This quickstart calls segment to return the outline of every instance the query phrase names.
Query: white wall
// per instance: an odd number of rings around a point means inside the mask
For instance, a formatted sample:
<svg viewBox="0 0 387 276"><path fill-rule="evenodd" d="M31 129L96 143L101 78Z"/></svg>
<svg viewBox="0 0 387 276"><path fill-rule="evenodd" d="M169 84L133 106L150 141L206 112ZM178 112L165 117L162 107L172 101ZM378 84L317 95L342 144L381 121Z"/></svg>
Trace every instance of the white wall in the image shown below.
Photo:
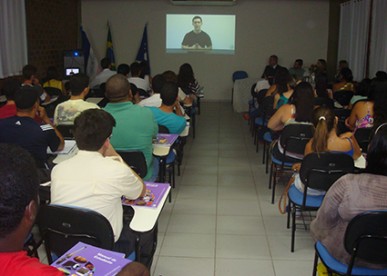
<svg viewBox="0 0 387 276"><path fill-rule="evenodd" d="M308 66L319 58L326 58L328 38L329 0L237 0L236 6L174 6L167 0L82 0L82 24L99 58L104 56L106 47L107 21L110 22L116 59L116 64L125 63L130 64L135 58L141 41L144 25L148 21L148 40L152 75L168 70L174 70L177 74L180 64L187 62L192 65L197 79L205 88L206 99L213 100L231 100L232 74L236 70L246 70L250 76L261 76L269 55L274 54L279 55L279 63L283 66L289 67L296 58L304 58L304 65ZM209 55L201 53L179 54L165 54L165 29L166 13L207 14L236 14L236 50L235 55Z"/></svg>

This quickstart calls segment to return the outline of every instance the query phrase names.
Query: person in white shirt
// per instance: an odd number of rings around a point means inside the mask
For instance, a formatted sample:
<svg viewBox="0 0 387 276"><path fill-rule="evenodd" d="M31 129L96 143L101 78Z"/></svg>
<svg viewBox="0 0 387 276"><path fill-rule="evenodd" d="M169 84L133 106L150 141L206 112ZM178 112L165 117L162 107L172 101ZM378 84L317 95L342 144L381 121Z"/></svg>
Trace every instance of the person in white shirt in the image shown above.
<svg viewBox="0 0 387 276"><path fill-rule="evenodd" d="M162 75L158 74L152 78L152 86L153 94L149 97L142 100L137 104L144 107L160 107L162 103L162 101L160 95L161 88L162 88L165 82L164 78Z"/></svg>
<svg viewBox="0 0 387 276"><path fill-rule="evenodd" d="M131 235L128 221L123 222L125 215L121 201L121 197L124 196L131 200L145 195L146 188L142 180L121 158L113 148L110 143L110 139L115 121L113 117L108 113L100 109L90 109L83 112L75 119L74 126L74 135L79 151L75 156L55 166L51 175L51 203L56 204L67 205L91 209L100 213L110 222L114 233L115 246L114 250L125 253L127 256L135 249L135 240Z"/></svg>
<svg viewBox="0 0 387 276"><path fill-rule="evenodd" d="M99 106L94 103L84 101L85 97L86 97L90 90L88 86L89 80L88 76L84 74L77 74L70 77L69 83L70 83L71 96L69 100L59 104L55 109L54 116L54 125L72 125L74 122L74 120L82 111L93 108L99 108Z"/></svg>
<svg viewBox="0 0 387 276"><path fill-rule="evenodd" d="M149 78L142 78L141 75L142 73L141 64L137 62L135 62L130 65L131 78L128 78L129 83L135 84L138 89L142 89L146 93L150 91L150 87Z"/></svg>
<svg viewBox="0 0 387 276"><path fill-rule="evenodd" d="M102 68L102 71L98 74L96 75L94 79L90 82L89 87L93 88L98 87L103 83L105 83L109 78L117 73L116 71L111 70L111 61L109 60L110 59L106 57L101 60L100 64Z"/></svg>

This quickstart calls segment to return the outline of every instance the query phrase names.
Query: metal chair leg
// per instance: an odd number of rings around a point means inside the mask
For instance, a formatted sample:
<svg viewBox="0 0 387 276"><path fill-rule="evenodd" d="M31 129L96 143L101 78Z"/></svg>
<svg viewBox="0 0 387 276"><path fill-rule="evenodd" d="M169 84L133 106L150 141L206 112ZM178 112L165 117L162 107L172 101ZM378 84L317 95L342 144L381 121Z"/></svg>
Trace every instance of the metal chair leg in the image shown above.
<svg viewBox="0 0 387 276"><path fill-rule="evenodd" d="M291 252L294 252L295 240L296 223L296 207L293 203L292 206L292 227L291 244Z"/></svg>

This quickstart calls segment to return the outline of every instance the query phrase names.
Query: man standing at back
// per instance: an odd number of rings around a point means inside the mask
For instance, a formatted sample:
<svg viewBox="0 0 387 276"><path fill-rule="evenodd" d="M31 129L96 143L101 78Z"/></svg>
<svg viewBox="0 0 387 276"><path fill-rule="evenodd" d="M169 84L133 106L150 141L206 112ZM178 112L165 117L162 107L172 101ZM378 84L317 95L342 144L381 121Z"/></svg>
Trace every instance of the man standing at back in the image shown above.
<svg viewBox="0 0 387 276"><path fill-rule="evenodd" d="M148 171L147 174L144 178L144 180L154 180L157 176L157 170L158 164L153 164L153 157L152 153L153 149L152 144L152 140L156 135L158 131L158 126L151 111L149 109L135 105L131 101L132 96L129 81L122 75L118 74L111 77L106 83L106 96L110 102L106 105L105 110L111 114L115 119L117 124L113 131L111 142L113 146L116 150L121 150L142 151L146 159Z"/></svg>

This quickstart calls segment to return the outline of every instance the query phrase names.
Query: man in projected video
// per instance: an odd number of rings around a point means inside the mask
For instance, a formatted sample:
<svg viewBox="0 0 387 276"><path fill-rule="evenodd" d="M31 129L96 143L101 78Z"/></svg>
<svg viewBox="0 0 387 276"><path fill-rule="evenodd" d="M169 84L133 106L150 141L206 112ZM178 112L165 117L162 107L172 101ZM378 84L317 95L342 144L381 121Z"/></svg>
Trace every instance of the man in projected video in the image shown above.
<svg viewBox="0 0 387 276"><path fill-rule="evenodd" d="M199 16L195 16L192 20L192 24L194 28L193 30L185 35L183 40L182 43L182 48L185 49L204 49L208 50L212 49L212 44L210 36L208 34L201 30L202 22L202 18Z"/></svg>

